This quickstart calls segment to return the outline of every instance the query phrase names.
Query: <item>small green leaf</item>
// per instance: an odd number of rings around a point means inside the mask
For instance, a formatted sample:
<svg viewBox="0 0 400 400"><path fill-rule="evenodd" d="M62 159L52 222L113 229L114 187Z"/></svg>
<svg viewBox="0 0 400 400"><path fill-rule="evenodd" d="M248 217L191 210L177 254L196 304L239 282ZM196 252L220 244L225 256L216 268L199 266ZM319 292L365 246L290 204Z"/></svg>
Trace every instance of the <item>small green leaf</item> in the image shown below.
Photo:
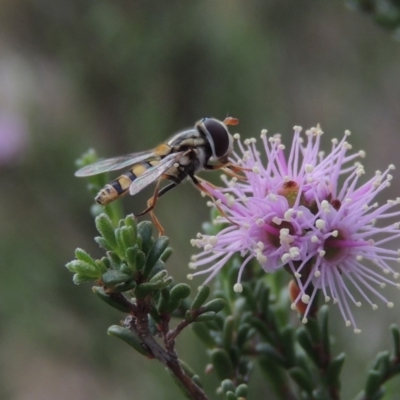
<svg viewBox="0 0 400 400"><path fill-rule="evenodd" d="M323 305L320 309L318 313L318 318L320 325L321 338L325 354L328 359L330 358L330 345L329 324L329 308L327 305Z"/></svg>
<svg viewBox="0 0 400 400"><path fill-rule="evenodd" d="M133 232L133 237L136 238L137 234L137 225L136 220L133 214L131 214L126 216L124 222L125 226L132 228Z"/></svg>
<svg viewBox="0 0 400 400"><path fill-rule="evenodd" d="M102 287L94 286L92 290L98 297L109 305L116 309L125 313L129 313L130 312L130 308L126 305L116 300L111 296L106 293Z"/></svg>
<svg viewBox="0 0 400 400"><path fill-rule="evenodd" d="M198 287L198 292L193 301L190 307L191 310L195 310L201 307L207 299L210 293L210 287L206 285Z"/></svg>
<svg viewBox="0 0 400 400"><path fill-rule="evenodd" d="M127 328L121 327L123 326L113 325L108 328L108 335L117 337L124 341L133 348L141 354L150 358L151 354L148 350L147 352L146 347L145 347L137 335Z"/></svg>
<svg viewBox="0 0 400 400"><path fill-rule="evenodd" d="M135 289L137 285L136 281L133 279L130 280L116 285L112 288L112 292L119 293L121 293L129 291Z"/></svg>
<svg viewBox="0 0 400 400"><path fill-rule="evenodd" d="M132 272L133 272L137 271L136 264L136 258L139 250L137 245L133 246L135 247L131 247L127 248L125 253L126 255L126 260Z"/></svg>
<svg viewBox="0 0 400 400"><path fill-rule="evenodd" d="M187 298L190 294L191 289L190 286L184 283L179 283L173 287L170 292L170 297L168 306L167 311L171 313L172 312L180 306L181 300Z"/></svg>
<svg viewBox="0 0 400 400"><path fill-rule="evenodd" d="M289 367L294 366L295 362L295 356L296 358L294 343L295 345L294 334L294 330L292 326L290 325L285 326L281 331L281 341L283 348L283 353L286 360L286 366Z"/></svg>
<svg viewBox="0 0 400 400"><path fill-rule="evenodd" d="M73 275L73 283L77 285L87 282L93 281L93 278L88 277L84 275L82 275L78 273L77 273Z"/></svg>
<svg viewBox="0 0 400 400"><path fill-rule="evenodd" d="M375 370L371 370L368 372L367 379L365 389L365 394L367 398L372 398L378 390L379 390L382 383L382 373L379 371Z"/></svg>
<svg viewBox="0 0 400 400"><path fill-rule="evenodd" d="M132 279L133 278L129 275L124 273L116 270L107 270L102 276L102 282L107 286L112 286L117 285L117 284L126 282Z"/></svg>
<svg viewBox="0 0 400 400"><path fill-rule="evenodd" d="M318 366L319 361L318 356L312 342L309 334L306 329L302 325L297 331L296 333L297 339L299 343L313 362Z"/></svg>
<svg viewBox="0 0 400 400"><path fill-rule="evenodd" d="M97 279L99 278L101 274L98 268L97 267L80 260L74 260L66 264L66 268L71 272L74 272L86 277L92 280Z"/></svg>
<svg viewBox="0 0 400 400"><path fill-rule="evenodd" d="M146 257L143 251L139 250L138 251L136 257L135 266L137 271L142 271L145 264L146 258Z"/></svg>
<svg viewBox="0 0 400 400"><path fill-rule="evenodd" d="M165 313L167 309L169 301L170 295L168 288L165 288L161 290L161 292L157 305L157 311L161 314Z"/></svg>
<svg viewBox="0 0 400 400"><path fill-rule="evenodd" d="M154 282L163 281L168 277L168 272L165 270L161 270L161 271L154 275L150 280L150 282Z"/></svg>
<svg viewBox="0 0 400 400"><path fill-rule="evenodd" d="M203 306L206 312L207 311L213 311L216 313L217 313L222 310L225 306L226 305L226 301L224 299L220 298L216 298L216 299L210 301Z"/></svg>
<svg viewBox="0 0 400 400"><path fill-rule="evenodd" d="M150 272L154 265L159 259L165 250L168 246L169 238L165 236L161 236L155 241L148 254L147 257L143 274L145 277L149 276Z"/></svg>
<svg viewBox="0 0 400 400"><path fill-rule="evenodd" d="M241 384L236 388L235 392L236 396L243 398L246 398L248 394L248 386L245 384Z"/></svg>
<svg viewBox="0 0 400 400"><path fill-rule="evenodd" d="M235 387L231 379L226 379L221 382L221 387L222 391L224 394L230 391L233 392L235 389Z"/></svg>
<svg viewBox="0 0 400 400"><path fill-rule="evenodd" d="M237 397L234 392L230 391L226 392L225 396L226 400L237 400Z"/></svg>
<svg viewBox="0 0 400 400"><path fill-rule="evenodd" d="M85 262L92 265L92 266L96 266L94 259L84 250L80 248L77 248L75 251L75 256L77 259Z"/></svg>
<svg viewBox="0 0 400 400"><path fill-rule="evenodd" d="M194 333L199 337L208 348L212 348L216 347L216 343L215 338L211 335L210 331L207 326L203 323L196 323L191 325Z"/></svg>
<svg viewBox="0 0 400 400"><path fill-rule="evenodd" d="M298 385L298 386L304 390L308 393L312 393L313 389L314 389L314 385L311 379L301 368L297 367L294 367L288 370L289 374L292 378Z"/></svg>
<svg viewBox="0 0 400 400"><path fill-rule="evenodd" d="M108 259L104 257L100 260L95 260L95 263L97 268L100 273L102 273L106 272L109 267L110 267L110 263L105 264L104 259Z"/></svg>
<svg viewBox="0 0 400 400"><path fill-rule="evenodd" d="M112 251L108 251L107 254L107 256L110 261L113 268L118 269L121 263L121 259L116 252Z"/></svg>
<svg viewBox="0 0 400 400"><path fill-rule="evenodd" d="M339 376L341 372L346 357L345 353L341 353L332 360L328 366L326 373L326 377L327 381L333 383L334 386L339 386Z"/></svg>
<svg viewBox="0 0 400 400"><path fill-rule="evenodd" d="M203 322L207 321L212 320L215 318L216 314L215 312L211 311L207 312L206 312L196 317L195 321L198 322Z"/></svg>
<svg viewBox="0 0 400 400"><path fill-rule="evenodd" d="M102 248L107 251L112 251L113 249L113 248L109 243L107 240L100 236L98 236L94 238L95 242Z"/></svg>
<svg viewBox="0 0 400 400"><path fill-rule="evenodd" d="M142 299L155 292L163 288L163 286L168 284L171 282L167 282L159 281L157 282L147 282L139 284L135 289L135 295L137 299Z"/></svg>
<svg viewBox="0 0 400 400"><path fill-rule="evenodd" d="M121 228L117 228L114 232L115 233L115 237L118 249L119 249L119 254L125 254L127 246L126 248L122 235Z"/></svg>
<svg viewBox="0 0 400 400"><path fill-rule="evenodd" d="M389 351L380 351L382 352L378 353L377 360L377 365L379 366L379 370L381 371L382 376L385 376L389 374L390 370L390 355Z"/></svg>
<svg viewBox="0 0 400 400"><path fill-rule="evenodd" d="M285 366L285 360L283 356L271 345L268 343L261 343L256 346L256 351L260 354L266 357L282 366Z"/></svg>
<svg viewBox="0 0 400 400"><path fill-rule="evenodd" d="M136 245L136 241L135 230L130 226L124 226L120 228L120 231L121 239L125 248L129 248Z"/></svg>
<svg viewBox="0 0 400 400"><path fill-rule="evenodd" d="M117 250L117 243L114 231L114 228L110 219L107 215L103 213L103 214L99 215L95 220L96 227L99 232L106 241L108 242L112 249Z"/></svg>
<svg viewBox="0 0 400 400"><path fill-rule="evenodd" d="M147 221L141 221L137 226L137 231L142 240L142 247L141 247L144 253L147 254L151 248L153 244L152 238L153 230L153 226L151 222Z"/></svg>
<svg viewBox="0 0 400 400"><path fill-rule="evenodd" d="M173 248L171 247L167 247L160 257L162 261L166 262L172 254L173 252Z"/></svg>
<svg viewBox="0 0 400 400"><path fill-rule="evenodd" d="M227 379L232 377L234 373L234 369L230 358L227 352L223 349L215 349L210 351L210 357L215 371L219 379Z"/></svg>
<svg viewBox="0 0 400 400"><path fill-rule="evenodd" d="M234 327L235 321L233 316L227 316L225 319L223 328L222 337L222 343L224 348L228 351L230 350L232 346L233 338Z"/></svg>
<svg viewBox="0 0 400 400"><path fill-rule="evenodd" d="M399 328L396 324L392 324L390 328L391 330L393 340L394 352L394 356L399 359L400 359L400 333Z"/></svg>
<svg viewBox="0 0 400 400"><path fill-rule="evenodd" d="M309 318L307 323L303 326L306 328L309 333L311 340L312 343L320 343L320 331L319 326L317 320L313 318Z"/></svg>

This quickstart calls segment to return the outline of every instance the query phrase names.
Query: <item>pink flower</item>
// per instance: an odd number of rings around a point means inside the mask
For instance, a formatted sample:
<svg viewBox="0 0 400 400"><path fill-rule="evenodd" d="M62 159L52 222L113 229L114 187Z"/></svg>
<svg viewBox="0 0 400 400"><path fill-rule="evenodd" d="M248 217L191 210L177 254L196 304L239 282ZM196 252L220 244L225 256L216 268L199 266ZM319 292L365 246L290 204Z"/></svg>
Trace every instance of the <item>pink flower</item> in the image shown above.
<svg viewBox="0 0 400 400"><path fill-rule="evenodd" d="M301 127L295 127L291 151L286 159L280 134L267 139L266 130L261 136L267 161L263 162L257 149L255 139L244 140L244 146L237 135L241 156L235 154L234 162L243 166L247 180L223 177L225 188L215 188L208 184L204 184L216 199L215 204L222 213L215 223L221 223L225 226L214 236L199 234L197 239L192 240L193 245L204 250L193 258L190 267L194 269L203 268L188 277L208 273L207 284L234 255L239 253L243 258L234 290L238 292L242 291L241 276L247 263L255 257L266 272L272 272L284 266L292 272L299 289L297 297L293 299L293 310L301 302L306 304L302 322L306 323L312 302L320 289L326 301L333 300L339 307L347 326L353 325L355 332L359 332L350 305L360 306L362 299L374 309L378 308L373 298L378 298L390 307L394 306L378 290L388 284L400 287L395 281L400 275L390 265L399 262L399 251L385 247L389 242L400 238L399 223L388 224L384 221L400 216L400 211L391 210L400 203L399 199L379 206L374 200L379 193L390 184L392 165L383 173L378 172L366 183L359 185L359 179L365 173L362 165L354 160L365 156L364 152L348 154L351 147L347 140L350 132L346 131L342 141L332 140L332 150L326 155L320 151L320 140L323 132L317 127L306 131L306 141L301 135Z"/></svg>

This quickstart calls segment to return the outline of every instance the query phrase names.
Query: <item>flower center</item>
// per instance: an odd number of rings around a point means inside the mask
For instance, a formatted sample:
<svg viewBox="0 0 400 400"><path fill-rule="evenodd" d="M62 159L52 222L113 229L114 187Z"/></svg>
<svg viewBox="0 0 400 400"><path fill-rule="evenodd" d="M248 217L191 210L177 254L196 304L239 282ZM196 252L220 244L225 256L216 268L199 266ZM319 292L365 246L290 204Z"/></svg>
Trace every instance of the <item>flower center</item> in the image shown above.
<svg viewBox="0 0 400 400"><path fill-rule="evenodd" d="M270 243L273 247L277 248L281 247L281 240L280 233L282 229L286 229L289 231L289 235L294 235L295 231L292 224L286 221L282 221L279 225L273 222L270 223L265 225L264 227L266 235L266 242Z"/></svg>
<svg viewBox="0 0 400 400"><path fill-rule="evenodd" d="M293 207L297 198L299 190L299 186L296 182L291 180L286 182L282 185L282 187L278 192L279 195L281 195L286 198L290 207Z"/></svg>
<svg viewBox="0 0 400 400"><path fill-rule="evenodd" d="M338 235L335 237L330 237L325 240L323 248L325 252L324 258L328 261L334 261L336 262L343 258L347 254L348 248L346 239L342 232L338 230Z"/></svg>

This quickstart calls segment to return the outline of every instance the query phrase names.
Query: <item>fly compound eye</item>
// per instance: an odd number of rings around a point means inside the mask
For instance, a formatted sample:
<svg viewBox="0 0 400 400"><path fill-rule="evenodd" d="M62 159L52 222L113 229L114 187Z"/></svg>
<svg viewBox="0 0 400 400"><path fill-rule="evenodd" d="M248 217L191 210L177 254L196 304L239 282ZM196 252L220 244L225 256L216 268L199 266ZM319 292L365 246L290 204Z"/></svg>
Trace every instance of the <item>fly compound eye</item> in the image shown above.
<svg viewBox="0 0 400 400"><path fill-rule="evenodd" d="M208 118L202 121L202 130L205 134L210 144L214 158L218 159L223 157L229 154L232 150L232 137L229 132L226 126L221 122L212 118Z"/></svg>

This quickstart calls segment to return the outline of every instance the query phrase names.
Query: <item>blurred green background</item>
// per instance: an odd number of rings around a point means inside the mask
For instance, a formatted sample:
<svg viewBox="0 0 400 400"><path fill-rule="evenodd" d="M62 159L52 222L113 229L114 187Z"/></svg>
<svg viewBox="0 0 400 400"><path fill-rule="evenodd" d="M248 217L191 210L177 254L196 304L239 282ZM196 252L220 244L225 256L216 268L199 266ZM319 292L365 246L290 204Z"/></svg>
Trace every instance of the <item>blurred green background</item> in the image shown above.
<svg viewBox="0 0 400 400"><path fill-rule="evenodd" d="M230 115L240 119L240 125L234 128L244 137L257 136L262 128L283 134L284 142L290 143L293 124L308 127L320 123L325 133L325 145L328 149L331 137L341 137L345 128L352 131L351 144L367 151L366 167L367 175L398 161L400 137L400 44L367 17L346 8L342 1L315 0L255 1L234 0L171 1L85 0L1 0L0 6L0 289L0 398L21 400L108 399L162 400L182 397L161 366L137 355L123 343L106 336L107 327L123 317L99 302L91 293L90 285L74 286L64 266L78 246L87 249L94 257L101 254L93 240L95 229L89 210L93 201L84 181L74 178L74 160L90 147L95 147L100 156L107 157L152 148L177 130L189 126L203 116L223 117ZM359 337L346 328L336 309L332 310L331 326L336 337L336 351L348 351L343 377L343 399L351 399L364 383L364 372L376 352L390 346L389 323L400 321L398 309L388 310L383 305L374 314L366 307L355 312L363 332ZM209 211L193 185L186 184L166 195L157 207L157 213L176 251L168 265L175 278L185 280L188 262L192 251L189 241L200 229ZM197 343L188 329L178 343L179 354L202 375L206 358L202 345ZM125 213L142 211L152 189L123 200ZM256 369L249 398L267 398L268 390ZM386 197L398 197L400 179L396 172L392 187L386 191ZM399 292L386 289L384 293L400 306ZM215 381L212 376L205 378L207 392L212 396ZM400 382L394 382L389 389L393 393L400 388ZM218 172L211 179L218 183Z"/></svg>

